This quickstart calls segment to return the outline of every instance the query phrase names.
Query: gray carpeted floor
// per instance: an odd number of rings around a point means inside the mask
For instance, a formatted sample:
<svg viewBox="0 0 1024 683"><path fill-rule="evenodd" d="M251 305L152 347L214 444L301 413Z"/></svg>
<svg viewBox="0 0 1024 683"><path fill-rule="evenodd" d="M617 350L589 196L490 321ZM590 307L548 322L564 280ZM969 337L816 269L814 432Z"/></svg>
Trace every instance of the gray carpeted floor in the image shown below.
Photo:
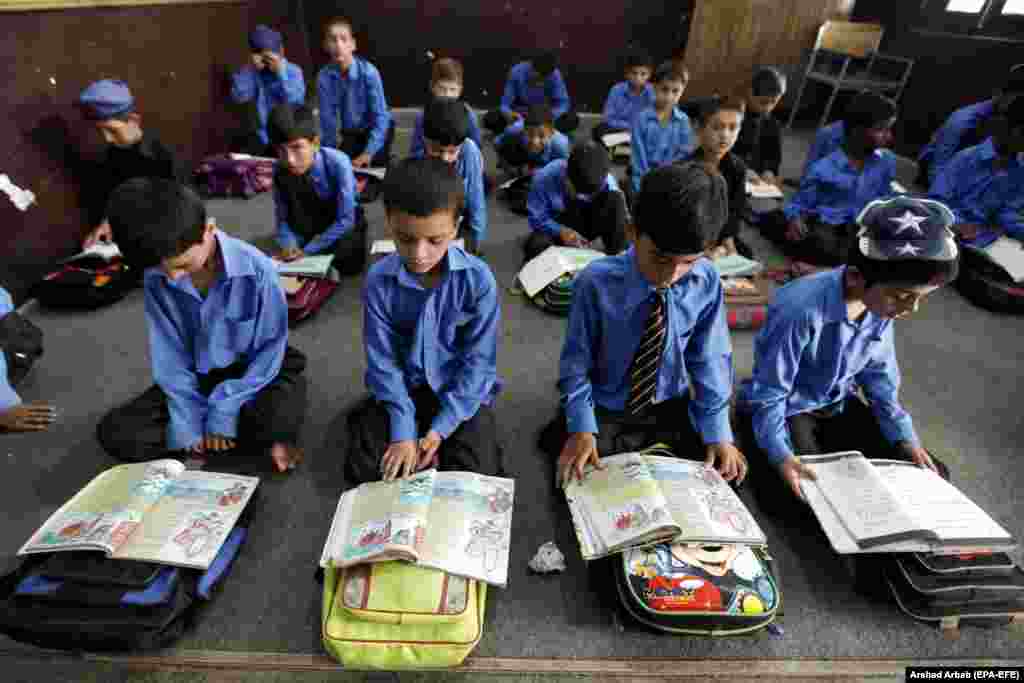
<svg viewBox="0 0 1024 683"><path fill-rule="evenodd" d="M534 446L536 433L557 409L555 382L564 321L544 314L507 290L517 270L526 222L492 200L487 257L503 290L499 371L506 384L498 408L509 473L518 480L509 588L490 592L486 632L476 655L526 657L739 656L752 657L1023 657L1024 644L1008 630L965 629L957 642L943 639L935 629L916 623L888 603L872 604L852 592L842 565L813 523L802 529L780 528L760 514L781 577L785 604L782 634L720 639L658 635L628 625L621 631L606 605L609 597L597 593L579 556L564 501L552 486L551 467ZM183 649L318 653L320 586L313 581L316 564L343 481L340 455L332 446L337 436L336 417L364 393L359 278L347 280L318 316L294 330L291 342L308 355L311 390L305 440L308 461L292 475L277 475L264 468L261 510L245 550L220 596L178 646ZM1024 537L1024 470L1016 461L1017 438L1022 434L1020 370L1024 355L1024 320L981 312L950 289L931 296L917 316L898 325L897 342L904 378L902 396L927 444L948 463L956 483L1018 537ZM0 542L13 554L31 531L94 475L114 464L99 448L93 430L104 412L151 385L140 291L116 306L92 313L31 312L31 317L46 333L46 356L20 391L26 400L47 399L57 403L63 415L56 429L44 435L5 435L0 442L0 495L7 513L0 522ZM262 243L272 234L272 200L264 195L249 201L211 201L211 211L225 231ZM526 565L538 545L554 539L569 557L569 572L552 578L530 575ZM733 334L737 378L750 375L753 333ZM786 175L796 175L807 145L807 135L786 139ZM374 237L383 237L383 212L378 202L367 208Z"/></svg>

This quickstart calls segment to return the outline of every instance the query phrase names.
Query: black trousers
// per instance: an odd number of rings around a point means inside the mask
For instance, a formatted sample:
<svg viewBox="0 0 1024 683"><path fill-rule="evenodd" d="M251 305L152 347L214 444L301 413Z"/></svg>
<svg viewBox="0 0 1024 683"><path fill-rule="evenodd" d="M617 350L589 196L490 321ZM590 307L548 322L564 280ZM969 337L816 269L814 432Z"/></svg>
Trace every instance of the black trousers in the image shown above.
<svg viewBox="0 0 1024 683"><path fill-rule="evenodd" d="M352 160L366 150L369 138L369 129L341 129L339 133L339 141L338 150L345 152ZM392 117L386 136L384 145L373 157L370 165L374 167L386 167L390 165L392 149L395 133L395 122Z"/></svg>
<svg viewBox="0 0 1024 683"><path fill-rule="evenodd" d="M510 125L508 120L500 109L495 109L486 113L483 119L483 124L485 128L496 135L501 133ZM579 116L575 111L570 110L559 116L554 122L555 129L567 135L571 135L579 127Z"/></svg>
<svg viewBox="0 0 1024 683"><path fill-rule="evenodd" d="M849 224L833 225L821 222L815 215L804 219L807 230L806 238L798 242L786 240L785 233L788 220L780 209L762 215L756 224L763 235L777 244L792 259L824 266L835 266L845 264L850 241L853 233L853 226Z"/></svg>
<svg viewBox="0 0 1024 683"><path fill-rule="evenodd" d="M499 162L509 166L516 167L527 166L531 165L530 160L530 155L525 145L519 136L512 136L495 147L499 158Z"/></svg>
<svg viewBox="0 0 1024 683"><path fill-rule="evenodd" d="M569 202L565 211L554 218L557 222L578 232L588 241L602 239L606 254L613 255L620 253L626 246L625 228L627 217L627 210L623 194L618 191L604 190L593 197L590 202L583 202L574 199ZM552 245L565 246L558 237L553 238L538 230L534 230L524 245L524 262L534 258Z"/></svg>
<svg viewBox="0 0 1024 683"><path fill-rule="evenodd" d="M258 130L249 130L243 129L237 131L231 135L230 149L232 152L262 157L276 157L276 153L273 146L262 141Z"/></svg>
<svg viewBox="0 0 1024 683"><path fill-rule="evenodd" d="M630 129L624 128L614 127L603 121L592 129L592 139L596 142L603 145L602 137L609 134L624 132L630 132Z"/></svg>
<svg viewBox="0 0 1024 683"><path fill-rule="evenodd" d="M343 449L346 454L345 471L350 484L356 484L379 480L381 476L380 463L390 442L390 417L385 407L371 395L359 402L347 415L346 435L348 442ZM470 471L486 475L497 476L503 474L502 451L497 439L496 415L491 407L481 406L475 415L462 423L442 443L438 451L438 469L449 471ZM418 436L425 436L440 409L439 400L428 386L413 389L411 396L414 403Z"/></svg>
<svg viewBox="0 0 1024 683"><path fill-rule="evenodd" d="M279 375L240 410L235 448L266 448L275 443L298 444L300 431L305 418L307 399L307 380L303 374L307 359L300 351L288 346ZM109 412L97 426L97 438L108 454L121 461L140 462L168 456L166 433L170 418L167 397L157 384L139 396ZM222 382L243 377L246 368L242 363L236 364L199 376L199 391L207 396Z"/></svg>
<svg viewBox="0 0 1024 683"><path fill-rule="evenodd" d="M362 206L357 206L355 213L356 218L353 229L338 239L334 247L334 257L331 264L341 276L352 276L361 274L365 267L369 250L368 239L368 225Z"/></svg>

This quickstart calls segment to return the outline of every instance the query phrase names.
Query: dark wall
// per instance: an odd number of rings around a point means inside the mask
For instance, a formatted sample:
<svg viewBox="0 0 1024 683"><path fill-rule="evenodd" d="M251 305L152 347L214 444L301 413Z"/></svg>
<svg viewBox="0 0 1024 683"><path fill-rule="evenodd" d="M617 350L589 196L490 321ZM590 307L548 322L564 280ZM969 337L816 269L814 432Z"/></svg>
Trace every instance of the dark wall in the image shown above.
<svg viewBox="0 0 1024 683"><path fill-rule="evenodd" d="M901 116L897 131L898 147L903 153L916 153L955 108L989 97L1011 65L1024 61L1024 43L963 36L928 34L920 30L921 22L919 18L921 2L883 0L857 0L853 15L854 21L877 21L886 28L881 51L916 59L909 83L901 101Z"/></svg>

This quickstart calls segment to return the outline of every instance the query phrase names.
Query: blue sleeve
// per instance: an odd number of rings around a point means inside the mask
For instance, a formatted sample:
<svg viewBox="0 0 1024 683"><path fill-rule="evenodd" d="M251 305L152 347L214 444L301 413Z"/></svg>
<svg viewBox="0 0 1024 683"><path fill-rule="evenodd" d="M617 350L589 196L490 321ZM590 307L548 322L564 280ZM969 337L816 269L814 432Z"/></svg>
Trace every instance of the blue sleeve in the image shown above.
<svg viewBox="0 0 1024 683"><path fill-rule="evenodd" d="M0 317L2 317L14 310L13 300L9 292L0 286Z"/></svg>
<svg viewBox="0 0 1024 683"><path fill-rule="evenodd" d="M907 441L914 445L920 445L914 430L911 417L903 409L898 400L898 391L900 383L900 375L895 353L893 338L893 326L891 323L883 333L880 350L856 376L856 381L862 388L885 438L892 444L902 441Z"/></svg>
<svg viewBox="0 0 1024 683"><path fill-rule="evenodd" d="M560 367L558 384L562 406L566 415L568 433L585 432L597 434L599 430L595 413L591 377L601 333L601 319L596 286L584 270L576 279L573 290L572 299L560 360Z"/></svg>
<svg viewBox="0 0 1024 683"><path fill-rule="evenodd" d="M539 177L535 177L531 185L527 201L528 222L531 230L538 230L556 239L564 226L557 222L554 217L550 193L553 189L548 187L550 174L545 174L542 169Z"/></svg>
<svg viewBox="0 0 1024 683"><path fill-rule="evenodd" d="M347 156L339 152L341 159L334 170L328 175L330 179L334 179L337 184L337 188L328 188L336 192L335 198L337 203L337 220L324 231L310 240L305 246L303 252L311 255L323 252L333 247L339 239L353 229L355 223L356 201L355 203L356 189L354 173L350 162ZM324 161L326 172L326 164L336 163L325 154Z"/></svg>
<svg viewBox="0 0 1024 683"><path fill-rule="evenodd" d="M998 226L1005 230L1009 237L1024 241L1024 193L1018 190L1003 198L1003 203L998 212L997 218Z"/></svg>
<svg viewBox="0 0 1024 683"><path fill-rule="evenodd" d="M481 129L480 129L478 117L475 111L467 104L467 109L469 116L469 138L475 143L479 150L483 150L481 139Z"/></svg>
<svg viewBox="0 0 1024 683"><path fill-rule="evenodd" d="M145 283L145 310L154 380L167 396L170 419L167 429L167 449L172 451L190 448L202 439L208 410L207 399L199 391L198 379L189 349L190 345L172 311L174 304L170 293L162 294L154 289L160 286L159 281L153 280Z"/></svg>
<svg viewBox="0 0 1024 683"><path fill-rule="evenodd" d="M802 176L806 177L815 162L827 155L827 149L830 143L829 132L828 127L822 127L817 131L813 142L806 159L803 170Z"/></svg>
<svg viewBox="0 0 1024 683"><path fill-rule="evenodd" d="M617 85L612 87L606 100L603 112L603 119L608 126L621 129L628 129L632 126L628 103Z"/></svg>
<svg viewBox="0 0 1024 683"><path fill-rule="evenodd" d="M557 120L562 115L568 112L571 105L570 100L564 80L561 74L560 70L556 69L553 75L553 79L551 97L552 102L551 107L553 118Z"/></svg>
<svg viewBox="0 0 1024 683"><path fill-rule="evenodd" d="M465 197L467 217L470 229L475 233L478 243L482 243L486 236L488 224L487 207L483 182L483 167L481 154L476 146L465 146L471 150L464 162L466 176L465 181Z"/></svg>
<svg viewBox="0 0 1024 683"><path fill-rule="evenodd" d="M674 162L685 158L694 152L696 148L696 139L689 116L684 113L682 115L682 130L681 135L680 148L676 150L673 160Z"/></svg>
<svg viewBox="0 0 1024 683"><path fill-rule="evenodd" d="M819 195L818 179L819 171L817 167L813 167L802 177L799 190L784 204L783 212L788 220L792 220L816 209L820 200Z"/></svg>
<svg viewBox="0 0 1024 683"><path fill-rule="evenodd" d="M550 156L552 161L561 159L568 160L570 153L570 144L567 136L560 132L556 132L552 139L551 146L551 152Z"/></svg>
<svg viewBox="0 0 1024 683"><path fill-rule="evenodd" d="M423 131L423 112L421 111L417 116L415 121L414 130L411 139L408 157L413 158L421 158L425 156L425 145Z"/></svg>
<svg viewBox="0 0 1024 683"><path fill-rule="evenodd" d="M301 68L294 64L288 63L282 76L278 78L279 87L283 88L284 97L284 101L294 106L298 106L304 104L306 91L304 76Z"/></svg>
<svg viewBox="0 0 1024 683"><path fill-rule="evenodd" d="M384 147L390 125L391 117L386 100L382 81L379 72L375 69L367 70L368 112L371 119L367 145L364 153L372 157Z"/></svg>
<svg viewBox="0 0 1024 683"><path fill-rule="evenodd" d="M321 144L325 147L336 148L338 143L337 133L338 129L338 95L335 91L327 70L322 68L317 79L319 121Z"/></svg>
<svg viewBox="0 0 1024 683"><path fill-rule="evenodd" d="M732 393L734 373L730 340L721 281L716 272L712 272L709 277L711 288L709 303L699 316L684 354L686 371L693 384L694 396L690 403L690 420L706 445L734 441L730 423L730 400Z"/></svg>
<svg viewBox="0 0 1024 683"><path fill-rule="evenodd" d="M642 113L637 115L632 124L630 145L631 153L630 163L631 167L630 182L634 193L639 193L643 176L651 169L647 158L646 139L643 133L646 116Z"/></svg>
<svg viewBox="0 0 1024 683"><path fill-rule="evenodd" d="M517 100L517 87L515 66L509 72L506 82L504 91L500 105L500 110L506 115L512 113Z"/></svg>
<svg viewBox="0 0 1024 683"><path fill-rule="evenodd" d="M252 65L248 65L236 71L232 76L231 97L235 103L242 103L251 101L257 95L257 87L258 71Z"/></svg>
<svg viewBox="0 0 1024 683"><path fill-rule="evenodd" d="M282 249L292 248L299 245L299 238L291 229L289 223L289 216L287 203L284 200L276 182L273 187L273 194L275 217L275 222L277 226L277 234L276 238L279 245Z"/></svg>
<svg viewBox="0 0 1024 683"><path fill-rule="evenodd" d="M256 394L270 384L280 372L288 341L288 307L285 295L275 275L264 273L263 280L255 286L253 293L258 297L253 344L247 355L248 365L244 375L238 379L227 380L217 385L209 396L206 423L206 432L236 439L239 413L245 403L255 398Z"/></svg>
<svg viewBox="0 0 1024 683"><path fill-rule="evenodd" d="M364 314L363 335L367 366L365 378L367 388L377 401L383 405L390 418L390 443L417 439L415 408L406 385L402 361L399 357L400 334L393 326L386 302L389 292L372 277L367 279L363 290Z"/></svg>
<svg viewBox="0 0 1024 683"><path fill-rule="evenodd" d="M461 330L460 339L459 359L455 373L439 396L440 410L430 426L444 438L448 438L462 422L474 416L497 378L496 360L500 315L497 287L494 277L489 268L479 270L485 279L469 313L470 317Z"/></svg>
<svg viewBox="0 0 1024 683"><path fill-rule="evenodd" d="M961 204L958 190L960 178L964 175L969 162L969 157L965 150L958 154L937 174L930 187L929 196L944 203L953 213L957 223L966 223L971 222L962 210L966 207Z"/></svg>
<svg viewBox="0 0 1024 683"><path fill-rule="evenodd" d="M928 170L928 178L930 182L934 181L941 171L953 158L957 153L960 141L965 131L965 125L955 111L947 120L941 128L936 132L931 146L932 150L931 163Z"/></svg>
<svg viewBox="0 0 1024 683"><path fill-rule="evenodd" d="M0 413L3 413L22 403L21 399L9 382L8 375L8 371L5 354L0 351Z"/></svg>

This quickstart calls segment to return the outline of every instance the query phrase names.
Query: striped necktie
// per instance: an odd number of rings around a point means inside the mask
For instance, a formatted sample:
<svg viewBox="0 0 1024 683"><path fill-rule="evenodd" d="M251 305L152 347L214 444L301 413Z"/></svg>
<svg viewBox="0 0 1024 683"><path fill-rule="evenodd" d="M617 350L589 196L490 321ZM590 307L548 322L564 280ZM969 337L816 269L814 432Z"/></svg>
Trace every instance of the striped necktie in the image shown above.
<svg viewBox="0 0 1024 683"><path fill-rule="evenodd" d="M665 313L665 290L658 290L654 299L652 309L647 319L644 333L631 365L630 376L630 392L627 406L628 412L634 415L641 413L654 401L666 334Z"/></svg>

